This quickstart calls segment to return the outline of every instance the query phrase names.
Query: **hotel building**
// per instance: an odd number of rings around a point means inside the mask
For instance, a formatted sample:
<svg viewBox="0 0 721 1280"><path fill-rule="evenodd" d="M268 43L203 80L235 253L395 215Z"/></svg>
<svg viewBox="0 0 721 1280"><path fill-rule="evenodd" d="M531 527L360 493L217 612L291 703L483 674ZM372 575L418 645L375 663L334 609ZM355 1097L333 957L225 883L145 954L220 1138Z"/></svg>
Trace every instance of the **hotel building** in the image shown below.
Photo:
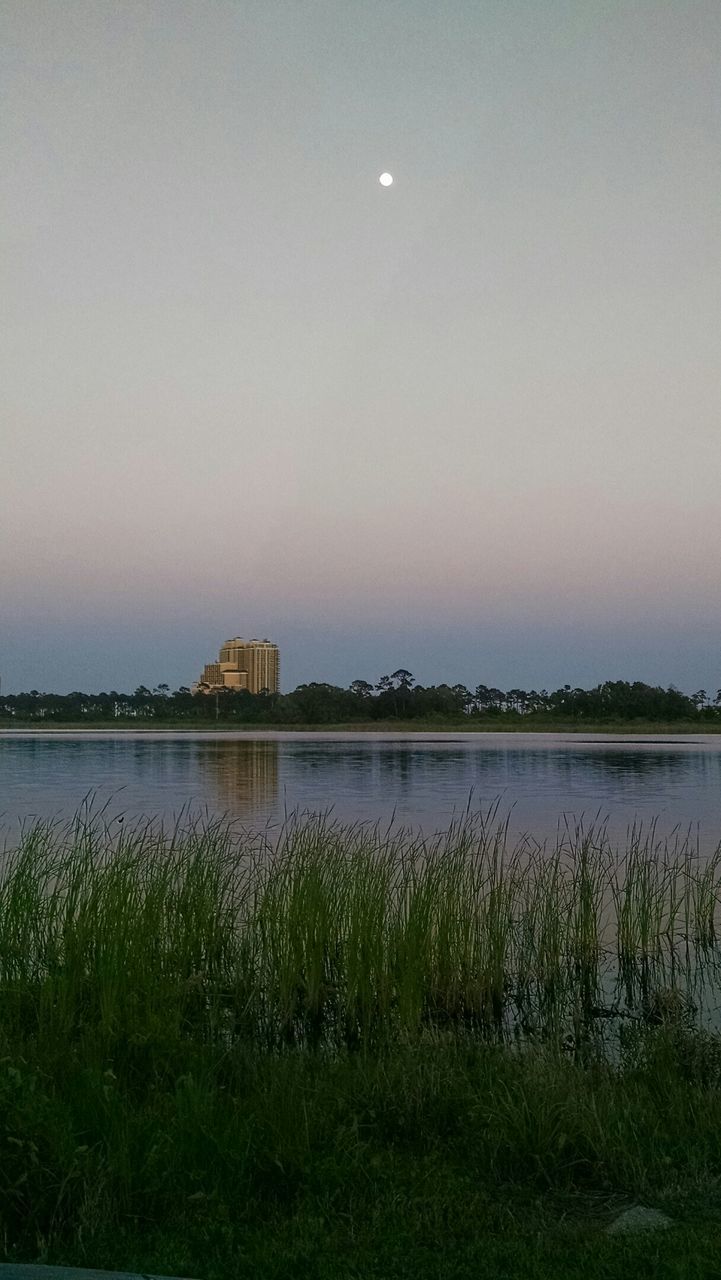
<svg viewBox="0 0 721 1280"><path fill-rule="evenodd" d="M204 693L213 693L223 689L244 690L254 694L266 691L276 694L279 690L279 648L267 639L246 641L240 637L225 642L220 651L218 661L206 664L200 679L193 688L193 692Z"/></svg>

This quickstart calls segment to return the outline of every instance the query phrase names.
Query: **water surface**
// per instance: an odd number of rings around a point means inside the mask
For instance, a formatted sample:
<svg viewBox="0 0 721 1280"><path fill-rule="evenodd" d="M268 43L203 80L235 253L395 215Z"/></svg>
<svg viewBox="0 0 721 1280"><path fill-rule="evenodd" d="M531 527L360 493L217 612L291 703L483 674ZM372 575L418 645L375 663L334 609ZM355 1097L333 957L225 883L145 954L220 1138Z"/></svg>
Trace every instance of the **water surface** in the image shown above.
<svg viewBox="0 0 721 1280"><path fill-rule="evenodd" d="M532 832L538 839L553 838L561 816L609 817L611 829L620 839L632 821L657 819L663 832L699 824L703 848L715 847L721 837L721 735L669 737L543 734L475 734L257 733L118 733L100 732L0 733L0 826L6 839L27 818L70 816L91 792L112 816L173 818L186 809L227 815L256 827L281 821L285 811L329 811L342 820L395 821L431 832L443 828L467 807L482 808L499 798L504 809L510 809L512 833Z"/></svg>

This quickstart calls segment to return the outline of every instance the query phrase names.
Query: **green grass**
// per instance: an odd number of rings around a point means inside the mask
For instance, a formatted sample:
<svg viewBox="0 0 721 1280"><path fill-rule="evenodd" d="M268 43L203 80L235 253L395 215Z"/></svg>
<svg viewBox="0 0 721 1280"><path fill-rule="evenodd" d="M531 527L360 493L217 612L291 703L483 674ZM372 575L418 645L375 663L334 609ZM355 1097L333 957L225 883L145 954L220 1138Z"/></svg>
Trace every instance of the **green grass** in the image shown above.
<svg viewBox="0 0 721 1280"><path fill-rule="evenodd" d="M39 1067L3 1065L0 1077L3 1129L2 1197L5 1240L20 1256L220 1278L229 1274L395 1276L493 1273L488 1258L525 1267L519 1274L544 1275L553 1262L573 1276L579 1247L600 1276L596 1252L618 1261L630 1247L604 1238L604 1228L622 1206L640 1200L669 1212L679 1227L649 1254L667 1261L696 1231L710 1254L718 1244L721 1107L717 1082L690 1077L659 1035L654 1046L662 1061L629 1065L624 1076L540 1055L514 1060L507 1051L426 1046L364 1061L321 1062L297 1053L284 1058L235 1055L232 1061L198 1053L191 1064L154 1052L154 1071L142 1057L100 1069L69 1055ZM630 1253L648 1266L648 1242Z"/></svg>
<svg viewBox="0 0 721 1280"><path fill-rule="evenodd" d="M661 843L652 829L631 831L622 852L611 847L603 829L567 829L555 849L507 845L505 827L492 812L462 822L434 840L318 820L291 821L276 841L215 824L107 830L102 815L85 814L69 827L34 825L5 859L0 882L0 1246L9 1258L219 1277L572 1277L721 1275L721 1040L717 1035L719 858L699 863L689 842ZM661 1240L607 1239L604 1227L621 1208L636 1201L662 1208L677 1224Z"/></svg>

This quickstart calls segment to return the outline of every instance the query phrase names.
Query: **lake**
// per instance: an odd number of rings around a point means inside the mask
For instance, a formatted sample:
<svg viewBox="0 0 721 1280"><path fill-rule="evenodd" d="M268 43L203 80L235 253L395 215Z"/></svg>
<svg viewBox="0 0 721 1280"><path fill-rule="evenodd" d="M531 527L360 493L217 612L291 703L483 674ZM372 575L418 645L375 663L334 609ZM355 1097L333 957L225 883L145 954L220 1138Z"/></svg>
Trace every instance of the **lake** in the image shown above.
<svg viewBox="0 0 721 1280"><path fill-rule="evenodd" d="M610 830L621 839L629 823L657 818L662 833L699 824L703 849L713 849L721 838L721 734L672 737L500 733L496 734L238 733L97 732L0 733L0 829L5 840L12 840L21 820L70 816L91 792L109 816L174 818L184 810L223 814L256 828L281 821L286 811L330 811L342 821L395 821L431 833L444 827L469 806L483 809L499 798L503 812L511 810L511 832L553 839L561 816L608 817Z"/></svg>

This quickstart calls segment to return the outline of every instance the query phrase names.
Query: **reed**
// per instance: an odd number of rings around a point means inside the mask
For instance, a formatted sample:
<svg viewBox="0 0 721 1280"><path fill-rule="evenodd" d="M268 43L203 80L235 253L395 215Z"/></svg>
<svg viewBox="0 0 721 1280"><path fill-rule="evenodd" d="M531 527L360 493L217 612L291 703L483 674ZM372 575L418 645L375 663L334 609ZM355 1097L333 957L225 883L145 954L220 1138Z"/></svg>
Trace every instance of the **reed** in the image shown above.
<svg viewBox="0 0 721 1280"><path fill-rule="evenodd" d="M222 1278L235 1274L402 1277L459 1274L577 1275L580 1246L574 1233L560 1250L558 1224L587 1215L582 1257L589 1277L613 1274L595 1222L632 1198L710 1217L705 1257L714 1257L721 1168L721 1039L713 1027L719 1003L718 928L721 858L700 861L692 838L635 829L619 850L602 824L562 825L553 847L525 838L514 845L498 810L469 814L435 837L295 815L280 832L249 833L215 821L112 826L90 808L71 823L29 825L0 866L0 1256ZM676 1247L648 1265L689 1254L686 1237ZM617 1273L628 1274L648 1256L645 1247ZM540 1242L548 1257L547 1270L533 1270Z"/></svg>
<svg viewBox="0 0 721 1280"><path fill-rule="evenodd" d="M689 839L661 840L655 829L632 828L625 849L613 848L604 825L561 829L555 847L509 842L507 824L493 811L464 818L434 838L367 826L348 827L322 817L291 818L279 834L252 835L218 822L183 822L170 831L152 823L114 833L92 812L66 826L38 823L25 831L16 848L6 852L0 886L0 1036L30 1033L67 1044L92 1032L100 1045L194 1038L230 1046L241 1042L274 1051L284 1046L355 1050L443 1031L503 1040L536 1036L578 1042L625 1018L647 1018L654 992L678 986L687 1000L695 982L715 982L721 854L701 862Z"/></svg>

